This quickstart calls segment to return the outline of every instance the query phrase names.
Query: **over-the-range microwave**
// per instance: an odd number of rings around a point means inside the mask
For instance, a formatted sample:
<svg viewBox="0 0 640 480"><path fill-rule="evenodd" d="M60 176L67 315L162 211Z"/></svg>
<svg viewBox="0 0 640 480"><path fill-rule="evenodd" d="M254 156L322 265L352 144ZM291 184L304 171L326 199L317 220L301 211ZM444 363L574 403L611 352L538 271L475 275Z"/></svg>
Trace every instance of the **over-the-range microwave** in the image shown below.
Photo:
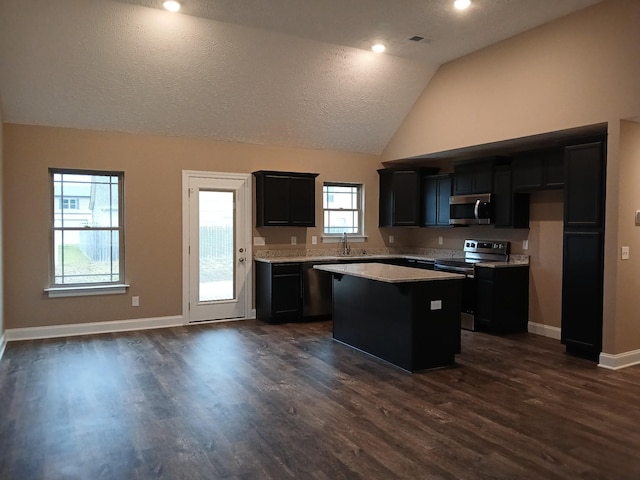
<svg viewBox="0 0 640 480"><path fill-rule="evenodd" d="M492 194L488 193L486 194L479 194L459 195L451 196L449 200L450 210L450 218L449 223L452 225L474 225L489 224L493 223Z"/></svg>

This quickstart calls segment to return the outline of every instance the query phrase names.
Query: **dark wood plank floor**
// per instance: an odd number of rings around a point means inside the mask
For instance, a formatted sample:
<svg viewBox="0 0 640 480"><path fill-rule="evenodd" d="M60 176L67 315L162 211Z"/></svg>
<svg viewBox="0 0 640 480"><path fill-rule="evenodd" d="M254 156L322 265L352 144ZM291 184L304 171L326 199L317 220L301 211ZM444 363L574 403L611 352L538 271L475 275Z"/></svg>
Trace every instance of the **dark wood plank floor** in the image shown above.
<svg viewBox="0 0 640 480"><path fill-rule="evenodd" d="M140 332L10 343L0 366L0 479L125 479L148 478L185 479L506 479L640 479L640 366L616 372L597 368L593 362L567 356L559 342L526 334L501 337L463 331L463 351L454 367L411 375L331 340L331 322L278 325L250 321Z"/></svg>

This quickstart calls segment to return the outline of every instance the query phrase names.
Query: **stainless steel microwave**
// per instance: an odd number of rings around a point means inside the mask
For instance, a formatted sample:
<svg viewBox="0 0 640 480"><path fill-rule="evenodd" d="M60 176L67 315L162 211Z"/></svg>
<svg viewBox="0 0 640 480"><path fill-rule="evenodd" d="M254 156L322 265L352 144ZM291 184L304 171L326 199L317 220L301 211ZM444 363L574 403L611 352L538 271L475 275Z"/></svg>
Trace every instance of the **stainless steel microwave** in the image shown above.
<svg viewBox="0 0 640 480"><path fill-rule="evenodd" d="M475 194L451 196L449 200L450 210L450 218L449 223L452 225L470 225L489 224L493 223L492 194L489 193L485 194Z"/></svg>

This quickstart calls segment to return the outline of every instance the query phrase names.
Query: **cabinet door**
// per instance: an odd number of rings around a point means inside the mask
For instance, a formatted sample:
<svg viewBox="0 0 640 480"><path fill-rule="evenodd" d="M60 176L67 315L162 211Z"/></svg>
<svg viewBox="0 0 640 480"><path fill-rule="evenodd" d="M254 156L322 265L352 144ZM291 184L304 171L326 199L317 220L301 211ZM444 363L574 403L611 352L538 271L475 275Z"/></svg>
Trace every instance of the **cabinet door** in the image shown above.
<svg viewBox="0 0 640 480"><path fill-rule="evenodd" d="M513 162L513 188L516 190L524 190L539 189L543 187L543 159L539 154L534 153L532 154L528 154L515 158Z"/></svg>
<svg viewBox="0 0 640 480"><path fill-rule="evenodd" d="M564 232L563 259L561 340L569 348L585 353L595 355L600 354L602 341L603 289L603 234L599 232Z"/></svg>
<svg viewBox="0 0 640 480"><path fill-rule="evenodd" d="M436 222L438 226L449 226L450 214L449 197L450 199L452 188L452 179L451 175L438 178L437 187L437 220Z"/></svg>
<svg viewBox="0 0 640 480"><path fill-rule="evenodd" d="M299 264L289 264L285 265L274 265L272 276L272 315L277 318L292 317L299 318L301 311L301 277Z"/></svg>
<svg viewBox="0 0 640 480"><path fill-rule="evenodd" d="M494 193L493 202L495 227L508 227L512 226L512 187L511 183L512 175L510 170L506 169L497 170L494 175Z"/></svg>
<svg viewBox="0 0 640 480"><path fill-rule="evenodd" d="M603 228L604 208L604 153L603 142L598 141L593 143L566 147L565 152L565 179L566 183L565 190L565 210L564 214L565 228L585 227L594 228Z"/></svg>
<svg viewBox="0 0 640 480"><path fill-rule="evenodd" d="M421 225L426 226L436 226L438 221L438 181L436 178L428 177L423 177L421 198L422 196L422 220Z"/></svg>
<svg viewBox="0 0 640 480"><path fill-rule="evenodd" d="M471 165L461 165L455 167L455 172L453 176L453 191L454 195L461 195L468 194L472 193L474 182L474 167Z"/></svg>
<svg viewBox="0 0 640 480"><path fill-rule="evenodd" d="M473 177L473 186L472 193L489 193L493 191L493 168L491 162L479 162L476 166Z"/></svg>
<svg viewBox="0 0 640 480"><path fill-rule="evenodd" d="M544 169L544 186L549 189L558 188L563 188L564 184L564 152L560 150L550 152L545 156Z"/></svg>
<svg viewBox="0 0 640 480"><path fill-rule="evenodd" d="M299 176L291 176L289 180L289 217L290 225L297 226L311 227L315 226L315 177Z"/></svg>
<svg viewBox="0 0 640 480"><path fill-rule="evenodd" d="M290 182L288 176L283 176L271 174L265 174L263 181L263 198L257 201L263 201L264 217L263 222L265 226L272 226L287 225L289 222L289 186Z"/></svg>
<svg viewBox="0 0 640 480"><path fill-rule="evenodd" d="M398 226L417 226L419 223L419 185L420 177L418 172L414 171L397 171L393 173L393 195L394 199L393 206L393 214L394 218L393 225Z"/></svg>
<svg viewBox="0 0 640 480"><path fill-rule="evenodd" d="M379 179L379 227L389 227L393 226L393 200L392 177L392 171L384 169L378 169Z"/></svg>

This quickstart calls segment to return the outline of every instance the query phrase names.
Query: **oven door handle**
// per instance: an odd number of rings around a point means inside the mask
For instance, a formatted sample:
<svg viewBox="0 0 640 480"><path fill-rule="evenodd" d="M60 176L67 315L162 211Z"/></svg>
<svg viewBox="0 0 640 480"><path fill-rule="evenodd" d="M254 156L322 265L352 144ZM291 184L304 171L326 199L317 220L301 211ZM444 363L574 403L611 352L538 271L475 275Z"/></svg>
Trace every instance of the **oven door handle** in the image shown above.
<svg viewBox="0 0 640 480"><path fill-rule="evenodd" d="M479 221L479 213L480 203L481 203L480 199L477 199L475 203L474 210L474 215L477 221L478 219Z"/></svg>

